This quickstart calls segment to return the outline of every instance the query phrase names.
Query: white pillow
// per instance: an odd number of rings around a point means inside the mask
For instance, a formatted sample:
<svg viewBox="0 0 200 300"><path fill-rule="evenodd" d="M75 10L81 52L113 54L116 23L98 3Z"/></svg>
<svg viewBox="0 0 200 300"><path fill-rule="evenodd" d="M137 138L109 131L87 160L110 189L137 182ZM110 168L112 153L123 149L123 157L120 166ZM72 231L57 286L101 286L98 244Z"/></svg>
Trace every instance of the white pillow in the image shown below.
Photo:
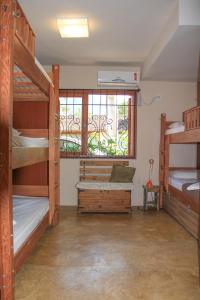
<svg viewBox="0 0 200 300"><path fill-rule="evenodd" d="M200 190L200 182L199 182L192 184L187 187L187 190L191 191L192 190Z"/></svg>
<svg viewBox="0 0 200 300"><path fill-rule="evenodd" d="M169 126L170 129L179 127L184 125L184 122L180 121L176 122L174 122L171 124Z"/></svg>
<svg viewBox="0 0 200 300"><path fill-rule="evenodd" d="M13 128L12 129L12 135L15 136L19 136L21 133L17 130Z"/></svg>
<svg viewBox="0 0 200 300"><path fill-rule="evenodd" d="M171 177L181 179L198 179L200 176L199 171L195 170L186 170L184 171L171 171L170 174Z"/></svg>

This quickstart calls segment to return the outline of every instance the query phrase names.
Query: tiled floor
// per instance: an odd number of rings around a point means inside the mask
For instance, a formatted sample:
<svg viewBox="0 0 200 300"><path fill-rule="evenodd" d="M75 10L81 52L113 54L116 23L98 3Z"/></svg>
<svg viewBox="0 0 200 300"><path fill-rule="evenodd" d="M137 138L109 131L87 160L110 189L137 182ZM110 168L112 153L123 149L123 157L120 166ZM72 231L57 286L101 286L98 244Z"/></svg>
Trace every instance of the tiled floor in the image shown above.
<svg viewBox="0 0 200 300"><path fill-rule="evenodd" d="M42 238L33 254L16 277L16 300L23 300L124 300L200 300L200 289L198 285L197 246L196 241L179 225L173 219L163 212L159 213L151 211L146 213L134 211L132 215L91 215L77 215L73 209L62 208L60 225L48 231L46 235Z"/></svg>

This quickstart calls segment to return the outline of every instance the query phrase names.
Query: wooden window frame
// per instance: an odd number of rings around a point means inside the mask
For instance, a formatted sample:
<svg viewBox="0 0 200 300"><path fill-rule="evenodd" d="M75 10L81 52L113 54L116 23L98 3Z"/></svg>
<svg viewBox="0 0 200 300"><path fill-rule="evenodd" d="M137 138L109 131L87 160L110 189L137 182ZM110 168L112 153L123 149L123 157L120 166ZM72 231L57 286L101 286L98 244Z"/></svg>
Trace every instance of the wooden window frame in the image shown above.
<svg viewBox="0 0 200 300"><path fill-rule="evenodd" d="M82 152L71 153L69 152L60 151L60 158L75 158L100 159L98 158L107 159L136 159L137 134L137 94L138 90L133 90L111 89L59 89L59 97L81 97L83 102L81 103L84 108L82 111L82 128L87 128L88 124L88 95L91 94L95 95L96 94L117 95L121 95L125 94L129 95L134 98L129 100L132 109L128 113L128 117L131 121L128 126L128 139L133 141L128 144L128 153L133 152L129 155L123 156L91 156L87 154L87 141L88 131L82 130ZM134 101L134 105L131 105L131 101ZM130 130L131 128L132 126L132 130Z"/></svg>

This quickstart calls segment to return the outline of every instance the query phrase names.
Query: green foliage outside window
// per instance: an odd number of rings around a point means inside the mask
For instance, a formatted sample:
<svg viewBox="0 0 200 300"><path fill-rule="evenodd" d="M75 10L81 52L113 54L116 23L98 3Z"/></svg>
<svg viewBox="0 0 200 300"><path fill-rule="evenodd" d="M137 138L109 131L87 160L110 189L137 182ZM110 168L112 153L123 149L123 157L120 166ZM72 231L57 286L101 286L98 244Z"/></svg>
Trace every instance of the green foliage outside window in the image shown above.
<svg viewBox="0 0 200 300"><path fill-rule="evenodd" d="M88 154L92 155L109 156L122 156L127 155L128 143L128 138L127 131L122 129L119 133L118 141L117 143L117 138L111 137L107 139L103 138L103 134L94 132L89 134L87 147L88 149ZM65 152L81 152L81 146L78 142L72 141L63 140L62 147L61 145L61 150Z"/></svg>

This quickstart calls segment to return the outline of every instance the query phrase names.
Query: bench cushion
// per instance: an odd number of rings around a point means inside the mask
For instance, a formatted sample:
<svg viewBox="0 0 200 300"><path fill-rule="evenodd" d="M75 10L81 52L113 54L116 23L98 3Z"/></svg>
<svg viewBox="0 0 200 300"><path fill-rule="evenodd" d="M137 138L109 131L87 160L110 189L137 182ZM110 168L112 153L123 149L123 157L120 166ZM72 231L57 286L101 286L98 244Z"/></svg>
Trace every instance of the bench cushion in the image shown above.
<svg viewBox="0 0 200 300"><path fill-rule="evenodd" d="M86 182L82 181L76 184L76 188L81 189L87 189L104 190L130 190L130 192L133 188L133 183L126 183L102 182L98 182L92 181L94 182L84 181Z"/></svg>

